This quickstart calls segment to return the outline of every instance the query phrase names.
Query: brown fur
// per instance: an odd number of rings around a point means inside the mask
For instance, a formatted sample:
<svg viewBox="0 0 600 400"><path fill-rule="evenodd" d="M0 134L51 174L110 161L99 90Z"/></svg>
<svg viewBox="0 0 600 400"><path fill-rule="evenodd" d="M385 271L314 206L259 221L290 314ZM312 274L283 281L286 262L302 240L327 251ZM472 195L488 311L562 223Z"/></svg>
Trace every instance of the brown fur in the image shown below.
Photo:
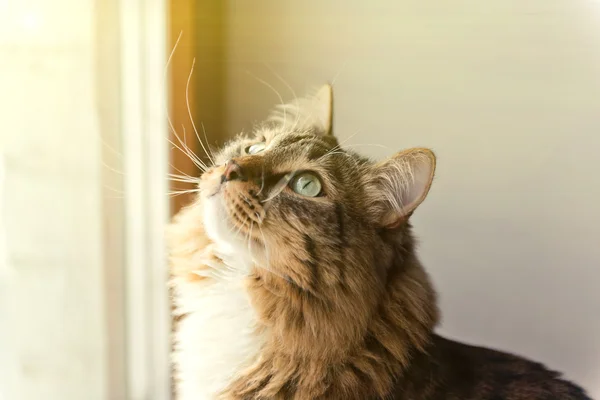
<svg viewBox="0 0 600 400"><path fill-rule="evenodd" d="M256 262L248 274L246 289L260 322L257 333L268 337L259 356L236 378L222 395L223 399L462 399L504 399L508 400L587 399L583 391L537 364L510 355L448 341L432 333L439 319L434 290L416 255L409 217L428 192L435 166L434 154L424 148L406 151L378 164L338 147L336 139L309 123L295 124L291 130L284 118L284 123L262 126L253 137L240 137L228 145L218 156L219 166L213 167L201 177L199 198L175 219L171 235L171 259L175 286L178 279L197 283L199 291L210 277L203 271L214 267L197 263L197 255L202 252L217 261L202 226L202 196L223 196L231 227L242 235ZM304 199L286 186L277 194L288 173L311 170L321 178L325 196ZM235 159L243 175L224 183L225 161ZM262 140L270 147L258 155L245 155L244 148Z"/></svg>

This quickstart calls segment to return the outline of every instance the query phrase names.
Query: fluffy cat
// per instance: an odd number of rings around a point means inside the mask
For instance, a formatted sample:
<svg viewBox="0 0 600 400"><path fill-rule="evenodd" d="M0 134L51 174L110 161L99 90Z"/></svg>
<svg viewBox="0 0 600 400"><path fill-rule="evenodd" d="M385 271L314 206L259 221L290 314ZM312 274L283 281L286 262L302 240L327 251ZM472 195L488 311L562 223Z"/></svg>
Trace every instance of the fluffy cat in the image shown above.
<svg viewBox="0 0 600 400"><path fill-rule="evenodd" d="M378 164L340 147L332 132L332 94L329 85L313 95L284 106L249 136L239 136L220 151L213 165L199 178L197 199L176 216L169 231L171 264L178 322L173 356L176 372L176 389L179 400L232 399L317 399L504 400L589 399L583 390L543 366L509 354L450 341L433 333L439 318L435 292L416 255L409 218L428 193L435 171L435 155L429 150L420 148L403 151Z"/></svg>

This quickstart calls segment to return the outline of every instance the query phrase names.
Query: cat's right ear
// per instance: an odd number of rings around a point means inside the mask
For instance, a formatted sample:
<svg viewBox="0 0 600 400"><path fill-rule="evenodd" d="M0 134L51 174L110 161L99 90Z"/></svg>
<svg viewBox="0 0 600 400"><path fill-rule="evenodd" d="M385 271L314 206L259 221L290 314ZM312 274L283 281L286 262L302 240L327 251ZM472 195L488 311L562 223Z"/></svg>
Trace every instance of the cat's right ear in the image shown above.
<svg viewBox="0 0 600 400"><path fill-rule="evenodd" d="M329 83L322 86L319 90L302 98L296 99L291 103L278 106L276 112L272 114L270 119L278 122L283 130L288 131L310 131L316 134L326 136L333 135L333 88Z"/></svg>
<svg viewBox="0 0 600 400"><path fill-rule="evenodd" d="M432 150L421 148L414 148L396 154L387 160L374 166L368 177L367 188L367 195L370 202L368 208L380 226L391 228L399 226L407 220L426 197L431 186L435 171L436 158Z"/></svg>

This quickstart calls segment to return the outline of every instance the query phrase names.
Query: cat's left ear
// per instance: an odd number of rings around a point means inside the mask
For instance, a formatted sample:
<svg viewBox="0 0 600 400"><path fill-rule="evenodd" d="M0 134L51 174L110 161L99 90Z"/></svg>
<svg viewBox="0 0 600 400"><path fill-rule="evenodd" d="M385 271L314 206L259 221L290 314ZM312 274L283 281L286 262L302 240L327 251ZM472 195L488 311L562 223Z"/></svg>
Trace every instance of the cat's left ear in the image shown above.
<svg viewBox="0 0 600 400"><path fill-rule="evenodd" d="M431 186L435 172L436 158L431 150L423 148L415 148L400 152L383 162L375 165L367 184L368 192L371 202L371 210L380 225L384 227L393 228L399 226L408 219L425 198Z"/></svg>
<svg viewBox="0 0 600 400"><path fill-rule="evenodd" d="M315 96L314 100L316 108L316 120L312 123L316 125L321 134L326 135L333 135L333 87L329 84L322 86Z"/></svg>
<svg viewBox="0 0 600 400"><path fill-rule="evenodd" d="M270 118L280 123L282 129L289 131L311 131L319 135L333 135L333 89L330 83L322 86L319 90L302 98L297 99L293 102L283 105L277 107L277 111Z"/></svg>

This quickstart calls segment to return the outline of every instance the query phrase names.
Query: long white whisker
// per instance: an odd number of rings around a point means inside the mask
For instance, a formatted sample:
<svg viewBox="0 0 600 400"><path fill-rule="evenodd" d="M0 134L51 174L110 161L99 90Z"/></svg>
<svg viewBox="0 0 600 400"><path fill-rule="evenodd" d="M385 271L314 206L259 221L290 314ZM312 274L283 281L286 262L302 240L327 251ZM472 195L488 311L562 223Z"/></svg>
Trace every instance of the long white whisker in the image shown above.
<svg viewBox="0 0 600 400"><path fill-rule="evenodd" d="M295 175L295 171L287 174L283 177L274 185L273 190L274 193L262 202L262 203L266 203L270 201L282 192L293 177Z"/></svg>
<svg viewBox="0 0 600 400"><path fill-rule="evenodd" d="M171 177L176 178L189 180L192 182L197 182L198 180L198 178L185 174L175 174L169 173L168 176Z"/></svg>
<svg viewBox="0 0 600 400"><path fill-rule="evenodd" d="M105 141L102 136L100 136L100 140L102 143L102 145L112 152L115 155L122 159L123 157L123 155L112 147L107 143Z"/></svg>
<svg viewBox="0 0 600 400"><path fill-rule="evenodd" d="M203 171L207 170L206 169L202 164L199 164L197 160L186 151L184 150L174 142L167 138L166 140L177 149L189 158L193 163L196 167Z"/></svg>
<svg viewBox="0 0 600 400"><path fill-rule="evenodd" d="M125 173L121 171L119 171L106 164L103 160L102 163L101 161L102 165L107 169L113 172L122 176L125 176Z"/></svg>
<svg viewBox="0 0 600 400"><path fill-rule="evenodd" d="M181 174L185 176L190 176L188 175L183 171L174 166L173 164L169 163L170 167L174 170Z"/></svg>
<svg viewBox="0 0 600 400"><path fill-rule="evenodd" d="M125 194L126 193L122 190L116 189L107 185L103 185L104 188L116 193L123 194Z"/></svg>
<svg viewBox="0 0 600 400"><path fill-rule="evenodd" d="M169 197L176 197L182 195L193 193L198 193L198 190L186 190L184 191L175 191L168 193Z"/></svg>
<svg viewBox="0 0 600 400"><path fill-rule="evenodd" d="M169 191L169 193L178 193L182 194L196 192L200 192L200 190L196 188L192 189L185 189Z"/></svg>
<svg viewBox="0 0 600 400"><path fill-rule="evenodd" d="M288 89L291 93L293 97L293 100L297 107L298 103L298 98L296 93L289 83L278 73L267 63L265 62L264 64L269 71L279 79ZM292 128L292 130L295 130L299 122L300 117L300 113L298 111L296 114L296 119ZM285 122L284 120L284 124L285 126ZM285 108L284 111L285 113Z"/></svg>
<svg viewBox="0 0 600 400"><path fill-rule="evenodd" d="M169 180L174 182L189 183L197 183L197 181L188 179L185 179L173 177L169 177Z"/></svg>
<svg viewBox="0 0 600 400"><path fill-rule="evenodd" d="M214 165L215 164L209 153L206 149L199 135L195 125L191 110L189 99L189 89L190 83L194 69L196 60L194 57L191 69L187 80L186 89L186 103L189 117L197 139L211 163Z"/></svg>
<svg viewBox="0 0 600 400"><path fill-rule="evenodd" d="M168 138L167 139L171 144L188 156L197 167L203 170L207 169L203 163L198 164L191 155L194 153L190 151L178 135L176 130L170 117L170 113L166 99L167 100L168 96L165 96L165 101L164 105L167 118L170 130L180 143L185 147L187 151L185 151ZM167 60L164 70L164 74L163 78L165 87L167 80L170 63L179 44L184 31L180 31L179 35L173 48ZM185 128L184 130L184 137L185 135Z"/></svg>
<svg viewBox="0 0 600 400"><path fill-rule="evenodd" d="M357 135L360 131L356 131L355 133L351 135L347 138L335 146L322 156L320 157L316 160L317 162L321 160L321 159L325 157L330 153L335 151L341 148L342 144L343 145L353 137Z"/></svg>
<svg viewBox="0 0 600 400"><path fill-rule="evenodd" d="M221 220L221 224L227 227L228 232L233 235L234 233L235 227L233 224L229 223L228 217L226 217Z"/></svg>
<svg viewBox="0 0 600 400"><path fill-rule="evenodd" d="M209 151L212 157L211 161L213 162L213 165L215 165L214 159L216 158L210 145L208 141L208 140L204 124L201 121L201 126L203 133L204 138Z"/></svg>
<svg viewBox="0 0 600 400"><path fill-rule="evenodd" d="M205 170L209 169L205 162L201 160L201 159L192 149L187 146L187 136L185 126L182 122L182 127L184 139L184 144L183 142L184 148L188 150L189 155L195 158L204 168ZM178 138L180 142L181 144L181 141L178 136L177 138Z"/></svg>
<svg viewBox="0 0 600 400"><path fill-rule="evenodd" d="M183 30L181 30L179 34L175 44L167 60L166 66L165 69L165 78L166 76L166 72L173 56L182 36L183 32ZM166 77L165 80L166 82Z"/></svg>
<svg viewBox="0 0 600 400"><path fill-rule="evenodd" d="M346 148L364 146L370 146L377 147L390 150L389 149L389 148L390 147L379 144L352 144L345 146Z"/></svg>
<svg viewBox="0 0 600 400"><path fill-rule="evenodd" d="M200 169L204 171L208 169L204 163L193 153L181 139L176 132L173 132L175 136L184 148L179 146L168 138L167 139L170 143L183 153ZM186 133L185 127L182 125L184 137L185 137Z"/></svg>
<svg viewBox="0 0 600 400"><path fill-rule="evenodd" d="M167 60L164 71L164 85L166 86L168 72L170 63L175 52L180 42L183 32L184 31L180 31L179 35L173 48ZM167 100L168 96L165 96L165 101L164 105L169 126L172 133L180 140L175 129L172 121L170 117L170 111L168 107ZM183 151L169 139L167 138L168 141L181 151ZM184 152L186 155L188 153ZM194 162L196 166L197 164Z"/></svg>
<svg viewBox="0 0 600 400"><path fill-rule="evenodd" d="M249 254L252 256L252 240L251 235L254 223L251 221L250 229L247 236L246 240Z"/></svg>
<svg viewBox="0 0 600 400"><path fill-rule="evenodd" d="M257 194L258 197L262 192L264 188L265 184L265 176L264 163L262 164L261 181L261 187L258 193Z"/></svg>
<svg viewBox="0 0 600 400"><path fill-rule="evenodd" d="M357 160L354 159L351 154L346 153L345 151L341 149L337 149L336 151L330 151L324 155L318 158L320 159L317 160L321 161L327 158L328 157L335 155L342 155L348 157L352 160L353 160L355 165L357 164ZM360 146L371 146L383 148L386 149L390 149L387 147L382 145L374 144L351 144L353 145L348 145L344 148L348 148Z"/></svg>
<svg viewBox="0 0 600 400"><path fill-rule="evenodd" d="M332 87L333 86L343 70L344 70L348 62L348 60L346 60L333 78L331 82Z"/></svg>
<svg viewBox="0 0 600 400"><path fill-rule="evenodd" d="M236 237L238 237L241 232L241 231L244 227L244 224L239 224L239 226L236 233L235 234Z"/></svg>
<svg viewBox="0 0 600 400"><path fill-rule="evenodd" d="M283 98L277 90L270 84L264 80L260 78L259 78L248 71L246 71L247 73L273 91L279 99L283 110L283 126L286 126L287 117L287 113L285 105Z"/></svg>

